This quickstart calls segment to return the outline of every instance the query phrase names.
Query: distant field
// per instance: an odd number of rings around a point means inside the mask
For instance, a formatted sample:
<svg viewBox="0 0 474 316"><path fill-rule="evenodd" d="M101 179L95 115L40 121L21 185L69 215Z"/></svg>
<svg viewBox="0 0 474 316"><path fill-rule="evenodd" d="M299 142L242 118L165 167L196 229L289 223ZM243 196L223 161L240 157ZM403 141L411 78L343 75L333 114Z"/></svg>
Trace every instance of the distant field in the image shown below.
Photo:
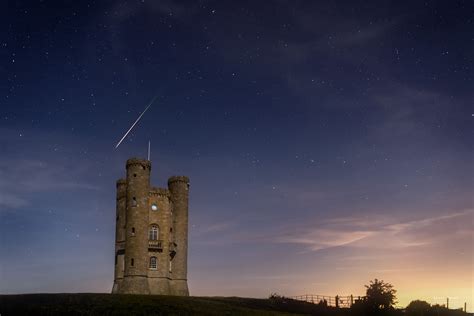
<svg viewBox="0 0 474 316"><path fill-rule="evenodd" d="M290 300L276 301L268 299L262 299L231 297L186 297L143 295L126 295L92 294L85 293L81 294L36 294L14 295L0 295L0 316L19 315L306 315L310 314L317 315L331 315L335 316L348 315L347 311L330 308L323 308L312 304Z"/></svg>

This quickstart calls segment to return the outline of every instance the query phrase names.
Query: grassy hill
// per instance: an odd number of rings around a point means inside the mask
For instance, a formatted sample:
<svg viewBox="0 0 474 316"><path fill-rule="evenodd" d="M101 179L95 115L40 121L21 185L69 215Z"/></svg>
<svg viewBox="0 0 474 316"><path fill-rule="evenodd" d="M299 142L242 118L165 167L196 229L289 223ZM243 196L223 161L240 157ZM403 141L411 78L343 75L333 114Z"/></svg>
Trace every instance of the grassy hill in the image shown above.
<svg viewBox="0 0 474 316"><path fill-rule="evenodd" d="M290 300L280 300L228 297L183 297L148 295L118 295L86 293L82 294L36 294L14 295L0 295L0 316L19 315L306 315L310 314L338 316L347 315L347 311L330 308L322 308L312 304Z"/></svg>
<svg viewBox="0 0 474 316"><path fill-rule="evenodd" d="M0 316L21 315L130 315L307 315L330 316L367 316L364 311L356 308L350 309L328 307L279 297L275 297L268 299L263 299L232 297L186 297L147 295L121 295L83 293L79 294L35 294L13 295L0 295ZM410 315L441 316L464 316L469 315L459 310L450 310L440 307L433 307L429 313L410 313ZM409 313L402 310L393 310L386 316L407 316Z"/></svg>

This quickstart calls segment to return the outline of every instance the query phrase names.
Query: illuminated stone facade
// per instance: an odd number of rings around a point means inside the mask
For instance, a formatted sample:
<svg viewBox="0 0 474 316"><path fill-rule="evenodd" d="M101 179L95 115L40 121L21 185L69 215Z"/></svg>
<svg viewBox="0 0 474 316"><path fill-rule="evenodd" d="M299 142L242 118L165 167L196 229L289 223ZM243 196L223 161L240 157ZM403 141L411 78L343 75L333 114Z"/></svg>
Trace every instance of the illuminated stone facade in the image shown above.
<svg viewBox="0 0 474 316"><path fill-rule="evenodd" d="M114 285L111 293L132 294L152 294L188 296L187 273L188 215L189 178L182 176L175 176L168 179L168 189L158 188L150 186L151 161L133 158L126 161L126 179L117 180L115 263Z"/></svg>

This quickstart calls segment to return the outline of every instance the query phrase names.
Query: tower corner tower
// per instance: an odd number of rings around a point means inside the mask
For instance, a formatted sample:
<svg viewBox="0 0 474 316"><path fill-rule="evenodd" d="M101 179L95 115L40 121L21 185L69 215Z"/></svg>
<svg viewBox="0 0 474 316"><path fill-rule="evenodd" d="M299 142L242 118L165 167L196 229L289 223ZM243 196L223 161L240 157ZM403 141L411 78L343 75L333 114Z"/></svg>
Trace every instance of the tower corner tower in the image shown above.
<svg viewBox="0 0 474 316"><path fill-rule="evenodd" d="M147 277L148 267L148 210L149 204L148 200L149 196L151 164L148 160L136 158L127 159L126 168L126 180L127 184L126 193L126 216L125 233L124 276L120 292L134 294L148 294L149 290Z"/></svg>
<svg viewBox="0 0 474 316"><path fill-rule="evenodd" d="M112 293L119 293L120 289L121 289L124 275L124 262L125 244L126 202L126 195L127 183L126 179L119 179L116 183L116 225L115 248L115 258L114 281Z"/></svg>
<svg viewBox="0 0 474 316"><path fill-rule="evenodd" d="M188 241L188 211L189 189L189 178L185 176L173 176L168 179L168 184L172 205L174 233L174 238L175 254L171 262L172 270L172 278L170 282L170 288L172 295L189 296L189 291L187 281L187 263Z"/></svg>

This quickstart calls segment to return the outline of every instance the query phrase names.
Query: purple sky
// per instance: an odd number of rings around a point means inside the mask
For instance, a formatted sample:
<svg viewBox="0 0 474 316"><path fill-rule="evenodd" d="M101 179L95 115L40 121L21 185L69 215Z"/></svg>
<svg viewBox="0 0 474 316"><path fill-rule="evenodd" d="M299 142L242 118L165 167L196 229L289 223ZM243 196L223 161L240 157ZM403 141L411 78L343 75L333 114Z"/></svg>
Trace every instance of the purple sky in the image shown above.
<svg viewBox="0 0 474 316"><path fill-rule="evenodd" d="M124 175L126 158L146 156L148 139L152 144L152 183L163 187L170 175L188 175L191 181L189 267L189 286L192 295L228 295L265 297L274 292L288 296L308 293L330 295L364 295L364 284L377 277L395 285L401 306L416 298L442 304L449 295L452 308L466 304L473 311L473 147L473 35L473 1L420 2L380 1L272 1L265 4L255 1L5 1L0 6L3 33L0 39L0 200L0 293L65 292L110 292L113 280L115 213L115 180ZM158 99L118 150L113 147L154 95Z"/></svg>

